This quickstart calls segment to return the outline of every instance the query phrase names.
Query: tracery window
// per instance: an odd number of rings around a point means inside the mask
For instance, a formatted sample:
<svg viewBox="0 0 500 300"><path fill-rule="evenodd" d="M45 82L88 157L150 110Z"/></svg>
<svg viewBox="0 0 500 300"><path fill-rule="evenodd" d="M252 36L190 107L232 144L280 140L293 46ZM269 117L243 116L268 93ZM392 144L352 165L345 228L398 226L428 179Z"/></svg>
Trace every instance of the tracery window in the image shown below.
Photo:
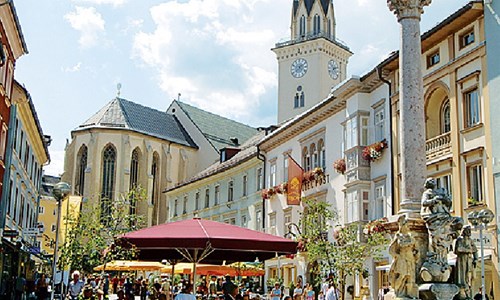
<svg viewBox="0 0 500 300"><path fill-rule="evenodd" d="M314 17L314 21L313 34L316 35L320 33L320 17L317 13Z"/></svg>
<svg viewBox="0 0 500 300"><path fill-rule="evenodd" d="M77 169L75 183L76 181L75 187L75 191L78 195L83 196L84 192L85 178L85 170L87 166L88 150L87 146L83 145L82 145L78 153L77 158Z"/></svg>
<svg viewBox="0 0 500 300"><path fill-rule="evenodd" d="M157 152L153 152L153 157L151 169L151 174L153 178L152 194L152 198L151 201L154 206L156 204L158 200L158 196L157 192L158 188L158 172L159 160L159 156Z"/></svg>
<svg viewBox="0 0 500 300"><path fill-rule="evenodd" d="M300 30L300 37L304 37L305 36L306 24L306 19L304 15L303 14L300 18L300 26L299 24Z"/></svg>
<svg viewBox="0 0 500 300"><path fill-rule="evenodd" d="M137 187L138 182L139 166L140 154L140 150L136 147L132 153L130 168L130 189L133 189Z"/></svg>
<svg viewBox="0 0 500 300"><path fill-rule="evenodd" d="M102 161L102 178L101 201L101 218L105 224L108 215L109 216L111 209L111 200L113 199L113 195L115 180L116 156L116 151L114 145L108 144L105 148L103 152Z"/></svg>

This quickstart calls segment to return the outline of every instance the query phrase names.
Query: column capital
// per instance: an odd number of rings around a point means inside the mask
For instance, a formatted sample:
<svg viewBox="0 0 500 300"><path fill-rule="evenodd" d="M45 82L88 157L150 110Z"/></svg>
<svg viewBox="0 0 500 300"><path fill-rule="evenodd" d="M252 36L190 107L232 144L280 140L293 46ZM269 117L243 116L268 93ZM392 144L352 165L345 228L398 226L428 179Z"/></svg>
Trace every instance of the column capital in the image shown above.
<svg viewBox="0 0 500 300"><path fill-rule="evenodd" d="M423 7L429 5L432 0L387 0L387 3L390 10L394 12L394 14L398 17L398 21L405 18L415 18L420 19L420 17L423 12Z"/></svg>

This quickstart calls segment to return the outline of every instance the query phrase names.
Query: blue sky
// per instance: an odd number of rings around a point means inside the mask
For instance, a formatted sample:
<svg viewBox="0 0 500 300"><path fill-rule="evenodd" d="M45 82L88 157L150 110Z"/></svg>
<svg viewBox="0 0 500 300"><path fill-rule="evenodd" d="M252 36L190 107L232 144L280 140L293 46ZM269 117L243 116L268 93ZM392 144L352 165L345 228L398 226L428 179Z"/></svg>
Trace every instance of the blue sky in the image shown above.
<svg viewBox="0 0 500 300"><path fill-rule="evenodd" d="M53 141L50 150L52 161L45 169L46 174L57 175L63 173L64 146L72 131L117 95L117 84L121 82L121 97L160 110L166 110L172 100L178 97L183 101L253 126L264 126L276 123L277 99L277 62L271 50L276 42L289 39L289 31L292 0L18 0L14 0L29 52L17 61L15 78L30 91L45 134L52 135ZM337 38L345 42L354 53L348 65L348 75L363 75L399 46L399 27L395 17L388 9L385 0L334 0ZM464 0L434 0L422 17L422 32L426 31L468 2Z"/></svg>

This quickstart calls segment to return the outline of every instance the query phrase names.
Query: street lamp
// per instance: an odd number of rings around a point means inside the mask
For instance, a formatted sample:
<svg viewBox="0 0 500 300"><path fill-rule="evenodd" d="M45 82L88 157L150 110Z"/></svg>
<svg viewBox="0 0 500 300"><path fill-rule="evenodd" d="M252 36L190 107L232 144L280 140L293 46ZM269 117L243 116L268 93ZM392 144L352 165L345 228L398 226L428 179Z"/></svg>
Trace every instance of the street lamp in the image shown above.
<svg viewBox="0 0 500 300"><path fill-rule="evenodd" d="M57 203L57 210L55 238L55 242L52 266L52 280L54 287L51 289L53 294L55 290L55 281L57 266L57 258L58 252L59 234L60 224L61 210L62 200L69 194L71 189L69 184L62 181L58 183L53 187L52 193Z"/></svg>
<svg viewBox="0 0 500 300"><path fill-rule="evenodd" d="M490 209L486 208L479 211L473 211L468 214L468 219L471 224L476 228L478 227L480 232L480 239L481 261L481 284L482 300L485 300L485 276L484 253L483 229L494 219L494 214Z"/></svg>

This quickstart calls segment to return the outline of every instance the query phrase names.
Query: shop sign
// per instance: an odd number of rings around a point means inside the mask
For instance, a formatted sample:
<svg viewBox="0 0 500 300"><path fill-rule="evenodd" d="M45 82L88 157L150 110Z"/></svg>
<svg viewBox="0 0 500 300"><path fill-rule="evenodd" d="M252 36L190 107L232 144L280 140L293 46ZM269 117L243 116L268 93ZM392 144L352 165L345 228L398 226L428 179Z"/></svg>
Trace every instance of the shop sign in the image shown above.
<svg viewBox="0 0 500 300"><path fill-rule="evenodd" d="M40 254L40 248L38 247L29 247L28 250L30 254L35 254L33 255Z"/></svg>
<svg viewBox="0 0 500 300"><path fill-rule="evenodd" d="M4 230L3 232L3 236L6 237L17 237L19 234L19 232L15 230Z"/></svg>
<svg viewBox="0 0 500 300"><path fill-rule="evenodd" d="M37 236L41 236L41 233L40 228L36 227L37 228L27 228L23 229L23 235L29 237Z"/></svg>

